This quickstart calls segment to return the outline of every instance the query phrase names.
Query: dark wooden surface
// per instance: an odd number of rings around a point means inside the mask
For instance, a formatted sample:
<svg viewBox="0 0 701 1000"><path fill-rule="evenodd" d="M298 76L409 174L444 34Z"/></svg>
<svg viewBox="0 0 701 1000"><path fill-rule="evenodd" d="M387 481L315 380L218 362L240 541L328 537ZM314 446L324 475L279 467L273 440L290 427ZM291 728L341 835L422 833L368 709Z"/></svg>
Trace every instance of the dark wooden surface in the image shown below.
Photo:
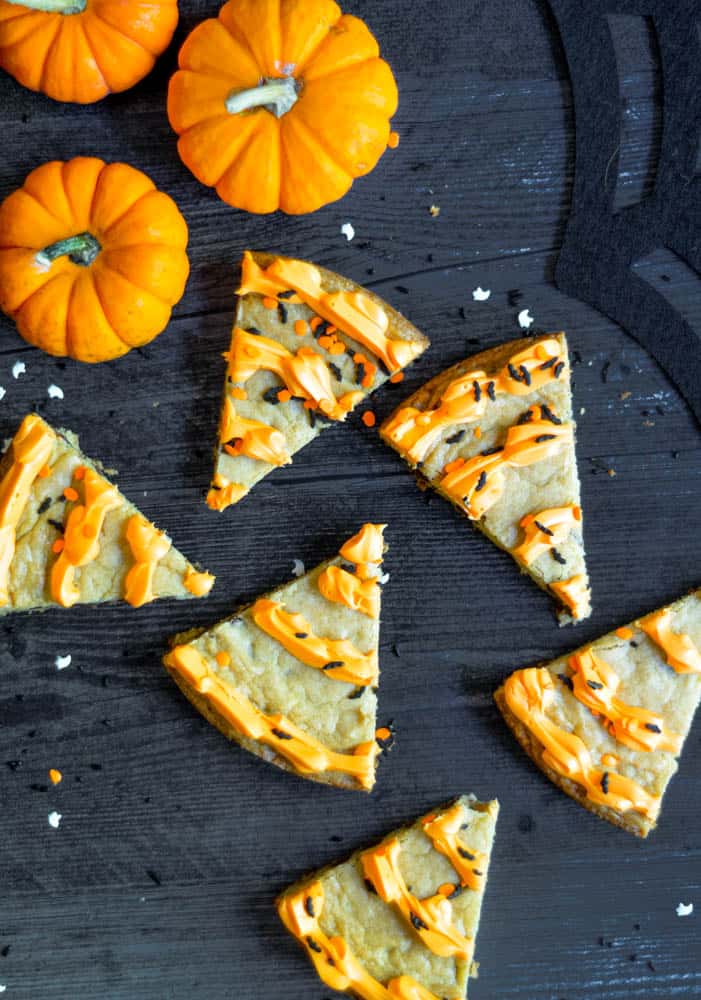
<svg viewBox="0 0 701 1000"><path fill-rule="evenodd" d="M352 0L348 9L368 19L397 73L402 97L396 123L403 142L342 202L307 218L253 217L229 210L180 166L164 111L166 84L175 62L174 45L151 77L130 93L87 109L59 107L0 78L1 197L43 160L90 153L140 166L176 198L191 228L192 278L168 331L154 344L116 363L89 368L50 359L23 344L8 321L0 322L0 428L8 434L30 406L80 433L86 451L119 469L122 489L220 580L208 602L160 603L138 612L120 606L6 619L0 627L0 974L8 1000L118 998L122 1000L321 1000L330 996L276 920L274 894L303 872L347 853L447 797L467 790L501 799L502 809L477 951L482 971L469 996L534 1000L667 1000L701 993L700 737L697 723L669 792L659 830L644 844L586 814L538 774L505 730L490 696L508 671L560 653L700 583L700 431L671 385L633 340L593 311L559 294L550 281L568 203L574 142L570 94L556 36L543 3L526 0ZM507 292L519 288L539 328L567 329L574 354L580 466L595 613L581 628L558 630L545 598L443 502L421 495L401 461L355 418L324 435L235 509L216 517L202 505L233 307L236 260L246 246L306 256L369 284L433 337L433 346L400 387L387 387L374 398L380 416L437 369L519 332ZM388 522L390 580L383 607L381 717L397 722L397 747L382 764L373 797L338 792L293 779L227 744L179 695L158 662L167 636L186 625L213 622L237 602L289 577L293 559L318 562L365 519ZM649 188L656 116L653 70L644 33L631 24L619 32L627 107L622 202ZM666 289L699 322L701 299L694 275L672 273ZM216 5L188 1L175 42ZM49 766L65 773L59 789L44 789ZM654 260L643 267L658 285L667 264ZM696 902L696 914L680 920L674 910L679 902ZM476 285L493 290L488 303L472 303ZM64 401L45 399L51 381L65 389ZM16 382L9 373L15 360L25 360L27 373ZM71 652L74 664L59 674L53 660ZM52 808L64 815L59 831L46 823ZM347 220L357 229L351 244L339 232Z"/></svg>

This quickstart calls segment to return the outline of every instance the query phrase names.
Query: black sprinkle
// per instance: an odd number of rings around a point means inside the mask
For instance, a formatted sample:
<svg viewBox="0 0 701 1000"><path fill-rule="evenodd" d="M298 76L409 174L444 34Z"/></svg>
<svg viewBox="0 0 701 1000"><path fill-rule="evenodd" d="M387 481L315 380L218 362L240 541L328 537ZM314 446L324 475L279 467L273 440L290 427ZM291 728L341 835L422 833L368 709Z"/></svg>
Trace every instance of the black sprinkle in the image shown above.
<svg viewBox="0 0 701 1000"><path fill-rule="evenodd" d="M296 293L294 289L290 289L278 293L277 298L279 299L286 300L290 299L295 296Z"/></svg>
<svg viewBox="0 0 701 1000"><path fill-rule="evenodd" d="M396 657L400 658L400 654L399 649L396 643L393 643L391 647L392 654Z"/></svg>
<svg viewBox="0 0 701 1000"><path fill-rule="evenodd" d="M474 397L476 402L480 401L482 393L481 388L478 381L474 379L473 383Z"/></svg>
<svg viewBox="0 0 701 1000"><path fill-rule="evenodd" d="M338 661L331 661L325 664L322 669L325 671L342 667L344 666L344 661L336 660Z"/></svg>
<svg viewBox="0 0 701 1000"><path fill-rule="evenodd" d="M482 876L483 874L483 872L475 868L473 869L472 870L473 874L477 875L478 876Z"/></svg>
<svg viewBox="0 0 701 1000"><path fill-rule="evenodd" d="M523 294L521 290L517 288L508 291L507 295L507 299L508 305L512 308L516 306L519 301L523 296Z"/></svg>
<svg viewBox="0 0 701 1000"><path fill-rule="evenodd" d="M520 416L516 424L519 426L529 423L533 420L534 413L530 408Z"/></svg>
<svg viewBox="0 0 701 1000"><path fill-rule="evenodd" d="M460 442L464 437L467 431L463 430L460 430L446 439L444 443L450 444L454 444Z"/></svg>
<svg viewBox="0 0 701 1000"><path fill-rule="evenodd" d="M0 955L3 957L7 957L9 954L11 949L11 945L8 944L3 947L0 951Z"/></svg>
<svg viewBox="0 0 701 1000"><path fill-rule="evenodd" d="M6 761L6 766L10 768L11 771L15 771L22 766L22 761L16 759L14 760Z"/></svg>
<svg viewBox="0 0 701 1000"><path fill-rule="evenodd" d="M551 548L551 554L552 558L560 565L566 565L566 559L561 555L557 549Z"/></svg>
<svg viewBox="0 0 701 1000"><path fill-rule="evenodd" d="M604 384L607 383L608 378L608 374L611 366L608 360L603 366L601 372L601 380Z"/></svg>
<svg viewBox="0 0 701 1000"><path fill-rule="evenodd" d="M155 885L160 886L161 884L161 880L157 873L153 870L147 869L146 872L147 876L153 881Z"/></svg>
<svg viewBox="0 0 701 1000"><path fill-rule="evenodd" d="M495 381L490 381L487 386L487 393L490 399L490 400L494 401L496 397L495 394Z"/></svg>
<svg viewBox="0 0 701 1000"><path fill-rule="evenodd" d="M47 523L49 524L62 534L64 530L63 524L57 520L51 519L47 519Z"/></svg>
<svg viewBox="0 0 701 1000"><path fill-rule="evenodd" d="M553 536L553 532L548 528L540 522L538 520L534 520L534 523L539 530L545 534L551 537Z"/></svg>
<svg viewBox="0 0 701 1000"><path fill-rule="evenodd" d="M355 574L356 568L354 564L342 562L340 567L347 572L351 574Z"/></svg>
<svg viewBox="0 0 701 1000"><path fill-rule="evenodd" d="M541 409L541 418L546 420L556 425L561 425L562 423L561 419L554 414L547 404L541 404L540 411Z"/></svg>
<svg viewBox="0 0 701 1000"><path fill-rule="evenodd" d="M372 882L367 878L365 878L364 881L365 886L368 892L375 895L377 894L376 890Z"/></svg>
<svg viewBox="0 0 701 1000"><path fill-rule="evenodd" d="M483 450L480 454L485 457L487 457L499 453L503 451L503 447L499 446Z"/></svg>
<svg viewBox="0 0 701 1000"><path fill-rule="evenodd" d="M535 439L535 443L541 443L549 441L555 439L557 435L551 434L540 434Z"/></svg>
<svg viewBox="0 0 701 1000"><path fill-rule="evenodd" d="M458 311L461 319L466 320L467 318L465 307L461 306Z"/></svg>
<svg viewBox="0 0 701 1000"><path fill-rule="evenodd" d="M101 771L102 769L102 765L98 763L90 763L90 768L94 771Z"/></svg>
<svg viewBox="0 0 701 1000"><path fill-rule="evenodd" d="M363 687L357 687L348 697L349 700L355 700L359 699L363 695L365 688Z"/></svg>
<svg viewBox="0 0 701 1000"><path fill-rule="evenodd" d="M543 363L539 366L539 370L543 371L549 369L555 365L557 361L557 356L549 359Z"/></svg>
<svg viewBox="0 0 701 1000"><path fill-rule="evenodd" d="M517 370L512 363L508 363L508 370L510 377L514 380L519 382L522 380L520 374Z"/></svg>
<svg viewBox="0 0 701 1000"><path fill-rule="evenodd" d="M562 683L571 691L573 691L574 686L571 678L567 675L561 672L558 676Z"/></svg>
<svg viewBox="0 0 701 1000"><path fill-rule="evenodd" d="M52 501L51 497L47 496L42 502L38 508L37 513L39 516L45 513L51 505Z"/></svg>
<svg viewBox="0 0 701 1000"><path fill-rule="evenodd" d="M475 488L475 492L481 491L485 486L487 482L487 475L486 471L482 471L480 475L479 479Z"/></svg>
<svg viewBox="0 0 701 1000"><path fill-rule="evenodd" d="M323 320L317 327L313 332L314 338L318 340L321 336L325 335L327 331L331 324L327 321Z"/></svg>
<svg viewBox="0 0 701 1000"><path fill-rule="evenodd" d="M532 381L531 376L528 370L522 363L519 368L522 378L522 380L526 386L530 386Z"/></svg>
<svg viewBox="0 0 701 1000"><path fill-rule="evenodd" d="M649 723L645 724L646 729L654 733L658 733L658 734L662 732L661 728L655 724Z"/></svg>
<svg viewBox="0 0 701 1000"><path fill-rule="evenodd" d="M456 885L454 889L446 898L453 899L460 895L463 891L463 887L460 885Z"/></svg>
<svg viewBox="0 0 701 1000"><path fill-rule="evenodd" d="M590 680L587 680L587 685L590 689L595 690L600 690L604 687L603 683Z"/></svg>
<svg viewBox="0 0 701 1000"><path fill-rule="evenodd" d="M366 367L364 362L356 362L356 380L357 384L361 385L364 378L366 374Z"/></svg>
<svg viewBox="0 0 701 1000"><path fill-rule="evenodd" d="M292 735L288 734L281 730L273 727L272 732L278 739L283 740L289 740L293 739Z"/></svg>
<svg viewBox="0 0 701 1000"><path fill-rule="evenodd" d="M314 940L311 936L307 936L306 941L309 948L313 951L317 953L321 953L322 949Z"/></svg>
<svg viewBox="0 0 701 1000"><path fill-rule="evenodd" d="M281 402L278 397L278 393L282 390L278 387L273 386L268 389L264 392L262 396L263 400L273 405L277 405Z"/></svg>
<svg viewBox="0 0 701 1000"><path fill-rule="evenodd" d="M250 326L252 327L247 328L245 332L255 335L262 335L262 332L257 328L253 326Z"/></svg>
<svg viewBox="0 0 701 1000"><path fill-rule="evenodd" d="M638 644L639 645L636 641L632 640L630 642L630 646L633 648L638 648Z"/></svg>
<svg viewBox="0 0 701 1000"><path fill-rule="evenodd" d="M31 790L41 792L45 792L48 790L48 786L44 784L38 784L34 783L29 786Z"/></svg>
<svg viewBox="0 0 701 1000"><path fill-rule="evenodd" d="M286 324L288 319L288 311L286 306L282 302L278 302L278 313L281 324Z"/></svg>
<svg viewBox="0 0 701 1000"><path fill-rule="evenodd" d="M308 637L308 633L304 632L297 632L296 634L295 632L295 637L300 639L304 639Z"/></svg>
<svg viewBox="0 0 701 1000"><path fill-rule="evenodd" d="M656 967L652 961L648 961L647 964L648 968L653 972L657 972Z"/></svg>
<svg viewBox="0 0 701 1000"><path fill-rule="evenodd" d="M463 858L472 861L476 860L476 855L470 852L466 849L462 847L458 846L457 850L459 855Z"/></svg>
<svg viewBox="0 0 701 1000"><path fill-rule="evenodd" d="M307 913L311 918L315 917L315 911L314 904L313 900L311 896L307 896L305 900L304 906Z"/></svg>
<svg viewBox="0 0 701 1000"><path fill-rule="evenodd" d="M559 378L565 366L564 362L560 361L555 367L553 373L556 379Z"/></svg>
<svg viewBox="0 0 701 1000"><path fill-rule="evenodd" d="M609 788L609 773L605 772L602 777L601 782L601 787L604 794L608 794Z"/></svg>
<svg viewBox="0 0 701 1000"><path fill-rule="evenodd" d="M338 382L341 382L343 377L340 369L338 365L332 362L329 362L328 367L332 372Z"/></svg>
<svg viewBox="0 0 701 1000"><path fill-rule="evenodd" d="M417 930L427 930L428 926L418 915L413 912L410 912L410 920L413 927Z"/></svg>
<svg viewBox="0 0 701 1000"><path fill-rule="evenodd" d="M400 285L395 285L395 290L403 294L409 294L409 290L406 286Z"/></svg>

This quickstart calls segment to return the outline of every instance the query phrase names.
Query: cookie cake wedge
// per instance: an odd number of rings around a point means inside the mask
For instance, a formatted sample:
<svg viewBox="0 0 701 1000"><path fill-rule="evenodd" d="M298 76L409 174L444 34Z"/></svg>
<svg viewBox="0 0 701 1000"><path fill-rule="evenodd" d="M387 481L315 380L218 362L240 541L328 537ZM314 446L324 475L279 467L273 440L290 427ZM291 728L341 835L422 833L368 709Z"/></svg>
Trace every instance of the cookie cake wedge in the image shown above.
<svg viewBox="0 0 701 1000"><path fill-rule="evenodd" d="M498 706L522 747L549 779L588 810L630 832L644 838L656 826L666 788L675 772L701 696L701 589L545 666L516 671L494 695Z"/></svg>
<svg viewBox="0 0 701 1000"><path fill-rule="evenodd" d="M276 903L282 922L304 948L322 981L329 987L368 1000L463 1000L467 995L468 978L476 973L474 950L499 807L497 800L481 804L472 796L464 796L388 836L374 848L357 852L347 861L305 878L284 892Z"/></svg>
<svg viewBox="0 0 701 1000"><path fill-rule="evenodd" d="M0 462L0 613L123 600L136 607L164 597L186 598L206 596L215 581L212 575L198 571L172 544L167 535L158 529L106 479L100 467L80 451L77 437L67 430L55 430L37 414L26 415Z"/></svg>
<svg viewBox="0 0 701 1000"><path fill-rule="evenodd" d="M326 427L345 420L348 414L389 378L395 377L428 347L429 340L382 299L345 278L308 262L246 251L243 256L236 314L229 352L212 481L207 497L208 506L220 512L243 498L268 473L291 462L293 455Z"/></svg>
<svg viewBox="0 0 701 1000"><path fill-rule="evenodd" d="M512 555L522 569L557 601L560 623L586 618L591 612L589 584L585 561L567 342L563 332L510 342L466 359L433 378L410 397L381 425L380 436L414 468L419 475L470 519L492 542Z"/></svg>
<svg viewBox="0 0 701 1000"><path fill-rule="evenodd" d="M259 599L208 630L179 635L163 661L168 671L191 703L226 736L266 760L303 777L344 788L370 791L374 783L377 756L391 734L376 730L376 691L379 680L378 658L384 525L367 524L342 546L338 556Z"/></svg>

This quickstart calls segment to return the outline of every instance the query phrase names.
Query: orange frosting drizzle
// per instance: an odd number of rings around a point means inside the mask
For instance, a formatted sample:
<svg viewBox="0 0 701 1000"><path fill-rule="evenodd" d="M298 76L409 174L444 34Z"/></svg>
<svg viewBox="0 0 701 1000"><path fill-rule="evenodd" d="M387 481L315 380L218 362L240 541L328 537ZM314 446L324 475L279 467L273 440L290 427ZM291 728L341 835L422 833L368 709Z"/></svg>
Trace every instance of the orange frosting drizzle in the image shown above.
<svg viewBox="0 0 701 1000"><path fill-rule="evenodd" d="M154 600L153 577L159 561L165 557L171 547L171 541L164 532L159 531L140 514L135 514L129 520L126 531L126 538L130 546L135 562L127 574L125 582L125 600L134 607L139 607Z"/></svg>
<svg viewBox="0 0 701 1000"><path fill-rule="evenodd" d="M91 468L85 468L83 480L84 500L82 504L78 504L70 511L64 530L64 545L51 571L50 582L51 595L54 601L65 607L71 607L80 600L80 590L74 584L75 569L84 567L96 559L100 552L99 539L107 513L122 507L122 501L116 488L101 477Z"/></svg>
<svg viewBox="0 0 701 1000"><path fill-rule="evenodd" d="M217 473L214 478L206 499L207 505L213 510L222 511L229 506L238 502L250 492L247 487L241 484L230 481L219 473Z"/></svg>
<svg viewBox="0 0 701 1000"><path fill-rule="evenodd" d="M438 484L439 488L461 507L471 519L478 520L500 499L504 488L504 472L509 467L522 467L537 463L553 456L563 447L573 442L573 429L571 424L556 425L542 416L542 408L535 407L528 411L532 416L529 421L509 427L504 447L492 452L479 454L468 460L460 458L446 465L443 477ZM541 416L536 419L539 409Z"/></svg>
<svg viewBox="0 0 701 1000"><path fill-rule="evenodd" d="M561 728L547 716L546 711L555 698L554 680L547 668L530 668L515 672L504 684L504 696L509 709L527 730L531 732L543 746L542 761L557 773L583 787L589 800L618 812L625 813L632 810L652 819L657 818L661 803L660 798L652 795L634 781L611 771L603 772L594 766L590 751L578 736Z"/></svg>
<svg viewBox="0 0 701 1000"><path fill-rule="evenodd" d="M582 521L581 508L575 504L567 507L547 509L543 511L526 515L520 522L525 534L524 541L512 552L515 557L528 566L554 547L566 541L572 530Z"/></svg>
<svg viewBox="0 0 701 1000"><path fill-rule="evenodd" d="M346 542L339 551L340 557L355 565L355 573L350 572L344 567L333 565L323 570L318 579L318 587L321 594L329 601L344 604L348 607L375 619L380 617L381 589L376 579L382 560L384 549L383 533L386 525L367 524L363 526L358 533Z"/></svg>
<svg viewBox="0 0 701 1000"><path fill-rule="evenodd" d="M662 649L666 656L668 665L681 674L701 674L701 652L688 635L677 633L672 630L673 611L669 608L664 608L639 621L640 628Z"/></svg>
<svg viewBox="0 0 701 1000"><path fill-rule="evenodd" d="M588 615L590 607L590 593L585 574L577 574L567 580L555 581L548 585L553 592L570 611L574 619L578 620Z"/></svg>
<svg viewBox="0 0 701 1000"><path fill-rule="evenodd" d="M200 572L190 569L187 572L183 581L184 588L197 597L202 597L207 595L211 590L215 582L215 576L206 572Z"/></svg>
<svg viewBox="0 0 701 1000"><path fill-rule="evenodd" d="M173 649L165 658L166 664L186 679L205 700L240 734L270 747L280 756L285 758L301 774L305 775L332 771L351 775L365 790L370 790L374 783L375 760L380 751L375 741L359 744L352 753L340 753L333 751L305 732L281 714L266 715L239 691L223 681L211 670L205 657L191 645L181 645Z"/></svg>
<svg viewBox="0 0 701 1000"><path fill-rule="evenodd" d="M601 717L605 727L617 741L639 752L648 752L658 750L677 753L682 749L682 737L665 729L664 718L645 709L628 705L615 696L620 683L620 678L609 664L590 648L570 656L569 662L572 672L573 695L597 716Z"/></svg>
<svg viewBox="0 0 701 1000"><path fill-rule="evenodd" d="M286 438L282 431L260 421L244 418L237 413L232 398L226 397L224 404L220 426L220 441L227 453L234 457L242 455L278 466L288 465L292 460L286 448Z"/></svg>
<svg viewBox="0 0 701 1000"><path fill-rule="evenodd" d="M287 930L303 944L322 982L331 988L340 992L351 991L362 1000L440 1000L436 996L409 976L401 976L392 980L385 986L372 977L355 958L344 938L337 936L329 938L320 928L319 921L324 905L324 892L322 884L318 881L294 894L287 894L278 901L278 913Z"/></svg>
<svg viewBox="0 0 701 1000"><path fill-rule="evenodd" d="M308 666L321 670L330 678L360 686L366 686L377 683L379 678L379 667L376 650L362 653L348 639L334 640L316 636L304 615L287 613L282 604L262 597L253 606L251 613L255 624L267 634L276 640L293 656Z"/></svg>
<svg viewBox="0 0 701 1000"><path fill-rule="evenodd" d="M448 958L452 957L465 961L470 959L473 948L473 941L462 934L452 922L452 906L450 900L440 892L422 901L409 890L399 868L400 844L398 839L394 838L364 853L361 857L364 876L373 885L380 899L396 908L408 924L414 929L424 945L432 952L440 957Z"/></svg>
<svg viewBox="0 0 701 1000"><path fill-rule="evenodd" d="M9 571L15 552L17 527L27 503L32 486L36 478L41 475L52 453L56 434L36 415L30 413L22 422L12 441L12 463L0 481L0 606L9 603Z"/></svg>
<svg viewBox="0 0 701 1000"><path fill-rule="evenodd" d="M462 885L475 890L481 889L488 860L486 853L476 851L463 844L459 838L460 831L468 822L468 817L462 804L458 802L445 812L436 817L432 815L423 819L423 830L432 843L434 849L445 856L456 870Z"/></svg>
<svg viewBox="0 0 701 1000"><path fill-rule="evenodd" d="M422 343L388 338L389 319L386 312L378 302L363 291L339 291L331 293L323 291L321 275L317 268L308 262L278 258L266 269L259 268L250 252L245 252L242 263L242 282L237 294L244 295L252 293L277 296L280 291L294 290L302 301L320 316L367 349L382 361L391 374L407 365L423 351Z"/></svg>
<svg viewBox="0 0 701 1000"><path fill-rule="evenodd" d="M251 334L235 326L228 356L229 364L228 374L234 383L243 384L258 371L265 370L273 373L284 383L291 396L303 399L311 407L318 410L331 420L342 421L365 394L359 391L350 391L337 399L333 391L330 370L324 358L310 347L302 346L294 354L276 341L261 335Z"/></svg>
<svg viewBox="0 0 701 1000"><path fill-rule="evenodd" d="M416 465L423 461L446 429L462 424L468 424L480 419L500 394L523 395L536 391L549 382L557 380L562 373L561 346L557 338L549 338L536 343L513 356L504 368L493 378L481 370L467 372L449 383L436 408L423 411L411 406L399 409L384 427L383 434L410 463Z"/></svg>

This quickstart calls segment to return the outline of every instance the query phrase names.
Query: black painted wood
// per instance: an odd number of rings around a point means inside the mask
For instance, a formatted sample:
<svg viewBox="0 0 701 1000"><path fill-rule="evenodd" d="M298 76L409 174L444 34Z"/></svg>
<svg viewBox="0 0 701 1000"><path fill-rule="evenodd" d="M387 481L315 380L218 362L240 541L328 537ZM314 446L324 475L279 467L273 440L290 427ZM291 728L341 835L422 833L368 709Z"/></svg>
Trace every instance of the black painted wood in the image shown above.
<svg viewBox="0 0 701 1000"><path fill-rule="evenodd" d="M0 79L0 195L5 196L38 162L85 153L125 159L148 171L179 202L191 227L192 278L168 332L141 353L92 369L47 358L23 344L7 321L0 322L0 427L9 434L30 405L79 432L87 452L120 469L120 486L189 553L219 574L211 599L187 605L160 603L138 612L119 607L10 619L0 624L0 982L11 1000L192 1000L322 1000L329 996L273 914L273 897L291 879L380 836L394 825L462 790L501 798L502 811L478 948L481 973L469 996L526 1000L657 1000L700 995L699 921L701 904L698 724L668 795L660 829L644 844L588 815L549 785L519 751L493 706L490 693L509 670L559 653L699 584L701 453L698 428L675 390L637 343L596 312L556 291L551 280L570 195L574 140L570 93L553 26L544 4L527 0L353 0L349 9L370 21L399 77L401 145L343 201L305 219L253 218L226 208L179 164L164 112L166 82L175 62L176 45L136 90L93 108L62 108ZM401 461L355 418L324 435L238 507L217 518L202 505L232 311L235 260L246 245L304 255L366 282L429 332L435 344L399 387L386 387L374 399L380 416L426 377L471 351L517 334L517 307L529 307L538 327L568 330L574 355L580 465L596 613L580 628L558 630L544 597L443 502L421 495ZM318 562L364 519L388 521L391 549L383 618L381 716L395 719L399 738L369 798L297 782L230 746L192 711L158 663L166 637L185 625L214 621L235 603L289 576L293 558ZM643 33L624 32L627 151L623 191L644 188L654 111L651 65ZM701 317L696 279L675 273L668 289L697 322ZM176 41L215 4L188 2ZM65 773L59 789L40 790L52 765ZM74 664L58 674L53 658L69 651ZM65 389L63 402L45 398L51 381ZM675 907L695 900L696 915L679 919ZM476 285L493 290L488 303L472 302ZM58 832L46 823L52 808L64 815ZM28 369L16 382L9 372L18 358ZM348 220L357 236L348 244L339 229ZM523 293L516 309L507 303L513 288Z"/></svg>

